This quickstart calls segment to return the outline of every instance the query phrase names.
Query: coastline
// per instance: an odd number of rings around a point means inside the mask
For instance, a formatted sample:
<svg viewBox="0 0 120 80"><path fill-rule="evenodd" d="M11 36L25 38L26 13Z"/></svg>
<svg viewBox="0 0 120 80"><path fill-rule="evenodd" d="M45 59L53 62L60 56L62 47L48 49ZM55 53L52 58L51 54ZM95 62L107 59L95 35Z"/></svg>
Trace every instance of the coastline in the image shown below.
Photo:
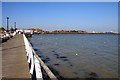
<svg viewBox="0 0 120 80"><path fill-rule="evenodd" d="M36 34L111 34L120 35L120 33L33 33Z"/></svg>

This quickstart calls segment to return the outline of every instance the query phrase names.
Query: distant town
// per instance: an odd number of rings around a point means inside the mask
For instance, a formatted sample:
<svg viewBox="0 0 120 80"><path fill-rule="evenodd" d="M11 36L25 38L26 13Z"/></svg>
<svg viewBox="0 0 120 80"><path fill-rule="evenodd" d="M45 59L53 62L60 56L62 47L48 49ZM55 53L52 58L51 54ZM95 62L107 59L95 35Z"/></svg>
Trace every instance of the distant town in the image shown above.
<svg viewBox="0 0 120 80"><path fill-rule="evenodd" d="M17 34L23 34L23 33L28 37L30 37L34 34L117 34L115 35L120 34L120 31L119 33L117 32L111 32L113 31L107 32L98 32L92 31L94 32L89 32L81 30L45 30L38 28L33 28L25 29L11 28L10 29L8 28L6 29L2 27L0 29L0 42L3 42L1 43L5 42Z"/></svg>
<svg viewBox="0 0 120 80"><path fill-rule="evenodd" d="M38 28L34 28L24 29L14 28L16 29L12 28L9 30L11 32L12 32L16 30L19 31L24 30L28 30L29 32L29 30L33 31L33 34L120 34L120 32L106 31L108 32L97 32L95 31L89 32L82 30L45 30ZM2 27L1 29L0 27L0 30L6 30L7 31L6 29Z"/></svg>
<svg viewBox="0 0 120 80"><path fill-rule="evenodd" d="M45 30L38 28L31 28L26 30L32 30L34 34L120 34L120 33L111 31L105 32L94 32L96 31L89 32L82 30Z"/></svg>

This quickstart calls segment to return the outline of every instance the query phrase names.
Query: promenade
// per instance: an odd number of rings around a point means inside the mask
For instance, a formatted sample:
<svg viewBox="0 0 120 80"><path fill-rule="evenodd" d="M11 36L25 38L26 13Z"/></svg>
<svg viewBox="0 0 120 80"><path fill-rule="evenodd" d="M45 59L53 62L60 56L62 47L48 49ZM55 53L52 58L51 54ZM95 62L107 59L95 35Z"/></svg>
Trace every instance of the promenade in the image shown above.
<svg viewBox="0 0 120 80"><path fill-rule="evenodd" d="M29 67L27 60L27 58L25 50L25 46L23 36L22 34L18 34L16 35L12 38L6 42L2 44L2 77L7 78L30 78Z"/></svg>

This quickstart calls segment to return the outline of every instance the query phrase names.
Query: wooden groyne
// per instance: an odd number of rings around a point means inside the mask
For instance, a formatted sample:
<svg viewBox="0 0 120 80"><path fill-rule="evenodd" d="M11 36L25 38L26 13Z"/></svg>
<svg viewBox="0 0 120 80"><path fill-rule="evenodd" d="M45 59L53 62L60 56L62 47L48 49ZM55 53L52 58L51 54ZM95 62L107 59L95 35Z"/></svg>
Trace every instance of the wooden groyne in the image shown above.
<svg viewBox="0 0 120 80"><path fill-rule="evenodd" d="M44 76L42 71L44 71L41 69L44 69L45 72L49 78L49 80L52 79L57 80L56 76L51 72L51 71L40 58L36 53L29 42L24 34L16 34L15 36L6 42L4 43L2 43L2 50L1 48L2 52L2 78L26 78L36 80L44 80L43 76Z"/></svg>

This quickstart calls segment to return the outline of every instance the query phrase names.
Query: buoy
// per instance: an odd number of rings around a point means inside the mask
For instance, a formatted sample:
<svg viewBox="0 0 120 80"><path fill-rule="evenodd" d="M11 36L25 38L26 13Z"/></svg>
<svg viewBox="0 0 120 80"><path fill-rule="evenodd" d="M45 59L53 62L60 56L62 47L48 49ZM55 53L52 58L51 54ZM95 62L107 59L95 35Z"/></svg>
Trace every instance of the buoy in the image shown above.
<svg viewBox="0 0 120 80"><path fill-rule="evenodd" d="M76 55L78 55L77 52Z"/></svg>

